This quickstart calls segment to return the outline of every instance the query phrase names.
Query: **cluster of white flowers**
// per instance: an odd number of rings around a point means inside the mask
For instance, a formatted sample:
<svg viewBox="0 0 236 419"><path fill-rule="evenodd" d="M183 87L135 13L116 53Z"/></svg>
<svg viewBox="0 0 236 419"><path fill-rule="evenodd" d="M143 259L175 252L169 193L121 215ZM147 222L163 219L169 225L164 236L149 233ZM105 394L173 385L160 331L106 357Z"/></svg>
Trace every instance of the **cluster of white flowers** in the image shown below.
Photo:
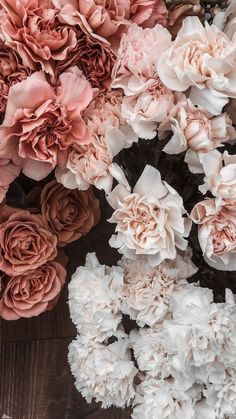
<svg viewBox="0 0 236 419"><path fill-rule="evenodd" d="M77 389L89 403L93 399L102 403L103 409L113 405L118 407L133 406L132 419L233 419L236 414L236 309L233 293L227 289L225 303L214 303L212 290L186 282L197 270L191 261L191 251L188 249L173 261L165 261L156 267L151 267L146 259L129 260L123 256L117 266L109 267L99 264L95 254L88 254L85 266L79 267L73 276L69 288L69 304L71 316L79 334L71 344L69 350L69 361ZM128 315L132 326L129 335L125 330L126 323L122 321L122 315Z"/></svg>

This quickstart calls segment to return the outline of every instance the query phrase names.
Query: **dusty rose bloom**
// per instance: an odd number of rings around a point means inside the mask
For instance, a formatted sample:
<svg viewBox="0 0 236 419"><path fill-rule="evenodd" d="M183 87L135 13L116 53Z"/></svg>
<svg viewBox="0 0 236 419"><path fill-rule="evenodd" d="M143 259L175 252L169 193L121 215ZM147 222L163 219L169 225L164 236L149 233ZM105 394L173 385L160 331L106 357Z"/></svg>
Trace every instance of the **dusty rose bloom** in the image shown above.
<svg viewBox="0 0 236 419"><path fill-rule="evenodd" d="M0 158L0 203L2 202L4 198L9 186L19 174L21 169L21 167L11 163L7 160L3 159Z"/></svg>
<svg viewBox="0 0 236 419"><path fill-rule="evenodd" d="M2 296L0 300L0 317L1 317L7 320L15 320L21 318L28 318L36 316L45 311L53 308L57 302L60 293L66 278L66 271L64 267L55 261L51 262L48 262L34 270L31 270L24 275L23 274L16 276L3 277L3 287Z"/></svg>
<svg viewBox="0 0 236 419"><path fill-rule="evenodd" d="M181 28L183 21L187 16L197 16L201 19L203 19L205 15L205 11L203 7L201 7L200 2L200 0L196 0L192 1L187 4L180 4L176 5L174 4L169 8L168 17L168 23L167 25L169 30L174 37L176 36L178 32Z"/></svg>
<svg viewBox="0 0 236 419"><path fill-rule="evenodd" d="M147 89L155 84L158 78L156 67L156 62L159 55L167 48L171 47L171 36L169 32L160 25L157 24L154 28L149 28L143 29L136 24L132 24L129 29L126 35L124 35L121 41L115 66L114 66L112 74L112 88L122 88L126 96L135 95L147 90Z"/></svg>
<svg viewBox="0 0 236 419"><path fill-rule="evenodd" d="M18 82L25 79L29 75L30 71L20 63L20 58L16 52L10 48L5 45L5 43L0 40L0 113L5 112L7 102L8 94L10 86L11 86Z"/></svg>
<svg viewBox="0 0 236 419"><path fill-rule="evenodd" d="M167 9L163 0L131 0L131 20L135 23L144 28L150 27L148 28L154 27L157 23L163 25L161 26L166 26L168 13Z"/></svg>
<svg viewBox="0 0 236 419"><path fill-rule="evenodd" d="M6 44L19 53L24 65L34 70L39 69L39 65L45 71L53 75L54 66L54 62L64 60L70 50L74 48L76 44L76 35L72 28L61 24L58 20L58 13L50 0L26 0L22 1L8 0L3 0L1 3L5 11L5 15L1 25L1 28Z"/></svg>
<svg viewBox="0 0 236 419"><path fill-rule="evenodd" d="M195 223L199 225L198 230L198 239L206 262L212 267L219 270L231 271L236 270L236 209L235 205L231 205L219 199L212 199L208 198L196 204L191 213L191 218Z"/></svg>
<svg viewBox="0 0 236 419"><path fill-rule="evenodd" d="M201 159L203 155L221 146L227 141L235 139L236 134L229 116L225 113L216 117L212 117L210 113L203 108L194 106L189 99L179 102L171 111L168 119L161 124L158 131L160 140L168 137L169 132L172 131L173 135L168 144L164 147L163 151L170 154L177 154L187 150L185 157L185 160L189 167L189 170L194 173L202 173L203 171Z"/></svg>
<svg viewBox="0 0 236 419"><path fill-rule="evenodd" d="M86 33L91 34L96 40L106 39L110 40L118 37L123 32L129 23L127 19L130 14L130 0L113 0L109 1L99 0L87 0L86 2L79 0L67 0L66 2L63 0L52 0L56 8L60 10L59 16L61 21L73 26L78 25Z"/></svg>
<svg viewBox="0 0 236 419"><path fill-rule="evenodd" d="M94 196L92 190L87 191L71 190L64 187L56 181L51 181L44 188L41 195L41 210L43 220L48 229L52 231L58 238L58 246L63 246L76 240L85 235L98 223L100 216L100 208L99 201Z"/></svg>
<svg viewBox="0 0 236 419"><path fill-rule="evenodd" d="M41 216L32 214L29 211L3 206L0 212L0 270L9 275L19 275L36 268L48 261L54 259L57 254L57 240L56 236L46 229L46 227Z"/></svg>
<svg viewBox="0 0 236 419"><path fill-rule="evenodd" d="M229 155L227 151L222 154L216 150L205 155L202 161L205 176L204 180L205 184L199 187L202 193L206 193L208 189L214 196L218 196L226 200L236 200L236 155Z"/></svg>
<svg viewBox="0 0 236 419"><path fill-rule="evenodd" d="M228 102L228 97L236 97L235 65L236 61L236 45L222 32L213 25L210 26L207 22L205 28L196 16L192 16L185 19L182 27L172 45L166 48L159 58L157 64L157 69L159 76L164 84L170 89L178 91L184 91L191 86L190 98L194 104L201 105L214 115L220 114L224 105Z"/></svg>
<svg viewBox="0 0 236 419"><path fill-rule="evenodd" d="M60 83L55 89L47 82L43 72L35 72L25 80L11 87L9 93L5 117L2 126L0 127L2 142L0 149L0 158L12 160L14 164L16 160L19 156L22 160L23 173L36 180L40 180L48 175L58 163L66 162L68 147L74 144L85 144L91 140L91 133L84 121L81 114L91 100L93 95L91 86L85 79L78 68L74 67L68 70L60 76Z"/></svg>
<svg viewBox="0 0 236 419"><path fill-rule="evenodd" d="M101 89L109 87L111 80L111 74L115 61L115 55L108 43L95 39L89 34L84 33L83 31L77 28L76 30L77 42L75 48L69 52L66 59L62 61L58 61L56 64L55 73L58 76L71 66L76 65L83 73L88 81L91 83L92 87Z"/></svg>
<svg viewBox="0 0 236 419"><path fill-rule="evenodd" d="M132 259L137 255L142 255L147 258L152 267L158 265L165 259L174 259L176 256L176 247L184 251L187 246L187 241L183 238L188 235L191 224L188 219L182 218L185 212L182 199L174 189L169 186L166 182L162 182L159 171L151 166L147 165L135 186L132 193L130 189L120 184L108 195L107 199L109 203L115 211L109 221L116 224L116 234L112 236L109 242L111 246L116 248L127 257Z"/></svg>

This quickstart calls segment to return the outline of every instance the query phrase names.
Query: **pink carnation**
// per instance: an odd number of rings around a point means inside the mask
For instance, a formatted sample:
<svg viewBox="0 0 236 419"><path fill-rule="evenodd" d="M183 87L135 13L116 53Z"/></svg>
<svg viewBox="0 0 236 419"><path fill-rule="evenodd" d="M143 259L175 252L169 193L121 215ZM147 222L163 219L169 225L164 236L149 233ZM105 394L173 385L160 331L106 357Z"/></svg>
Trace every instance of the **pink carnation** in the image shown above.
<svg viewBox="0 0 236 419"><path fill-rule="evenodd" d="M112 73L112 88L122 88L127 96L138 94L145 91L156 83L158 76L156 68L156 62L158 57L165 49L170 47L171 43L171 36L168 30L157 24L154 28L149 28L143 29L136 24L132 24L129 29L126 35L122 38L118 52L117 60Z"/></svg>
<svg viewBox="0 0 236 419"><path fill-rule="evenodd" d="M191 172L196 173L203 173L202 162L202 157L207 153L221 146L226 142L235 138L236 134L229 116L225 113L216 117L212 117L210 113L203 108L194 106L189 99L179 102L171 111L168 119L161 124L158 131L160 140L168 137L170 131L172 131L173 135L170 140L164 148L163 151L170 154L177 154L187 150L185 157L185 161L188 165Z"/></svg>
<svg viewBox="0 0 236 419"><path fill-rule="evenodd" d="M2 158L10 160L14 163L19 156L22 160L23 173L27 176L37 180L44 178L55 168L58 163L62 164L66 161L67 155L68 147L74 144L84 144L90 142L91 138L91 133L81 116L81 113L86 107L92 99L92 88L82 75L78 68L73 67L60 76L58 87L54 89L47 81L43 72L36 72L20 83L16 84L10 88L5 118L1 127L0 156Z"/></svg>
<svg viewBox="0 0 236 419"><path fill-rule="evenodd" d="M196 204L191 213L191 217L194 222L199 225L198 232L198 239L206 262L212 267L219 270L232 271L236 270L236 209L235 205L232 205L218 199L212 199L208 198Z"/></svg>
<svg viewBox="0 0 236 419"><path fill-rule="evenodd" d="M154 27L157 23L166 26L168 12L164 0L131 0L131 20L144 28L150 27L148 28Z"/></svg>
<svg viewBox="0 0 236 419"><path fill-rule="evenodd" d="M76 43L76 36L74 30L62 24L58 20L58 13L50 0L25 0L21 1L9 0L2 0L1 4L5 10L5 14L1 26L2 33L6 44L19 53L24 65L34 70L38 68L39 63L43 70L53 75L55 61L60 61L65 59L69 51L75 47Z"/></svg>
<svg viewBox="0 0 236 419"><path fill-rule="evenodd" d="M194 104L202 106L215 115L220 114L224 105L228 102L228 97L236 97L236 82L235 75L236 53L236 45L222 32L218 30L216 26L207 24L204 28L197 16L192 16L186 18L181 29L178 33L176 38L171 45L166 47L157 62L157 69L159 76L164 84L170 89L178 91L184 91L191 87L190 98Z"/></svg>
<svg viewBox="0 0 236 419"><path fill-rule="evenodd" d="M186 250L187 242L185 239L188 235L191 224L189 220L182 216L185 212L182 199L174 189L170 187L167 183L162 181L158 170L152 167L147 165L131 193L131 188L119 185L108 195L107 199L109 203L115 211L109 221L116 224L116 234L112 236L109 242L111 246L116 248L127 257L132 259L137 255L142 255L147 258L152 267L158 265L165 259L176 259L176 247L182 250Z"/></svg>

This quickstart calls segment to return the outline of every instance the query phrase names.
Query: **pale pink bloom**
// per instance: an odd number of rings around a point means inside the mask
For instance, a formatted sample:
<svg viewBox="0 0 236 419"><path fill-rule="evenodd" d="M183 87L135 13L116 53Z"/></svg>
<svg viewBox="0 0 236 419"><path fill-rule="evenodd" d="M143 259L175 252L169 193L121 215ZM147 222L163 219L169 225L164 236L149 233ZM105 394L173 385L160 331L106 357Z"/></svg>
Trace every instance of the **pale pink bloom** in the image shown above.
<svg viewBox="0 0 236 419"><path fill-rule="evenodd" d="M116 248L127 257L132 259L137 255L142 255L146 257L152 266L158 265L165 259L174 259L176 256L176 247L184 251L187 246L187 241L183 238L188 236L190 224L188 219L182 218L185 212L182 199L174 189L165 182L161 181L161 177L159 171L151 166L147 165L132 192L130 187L119 185L108 195L107 199L109 203L115 211L109 221L116 224L116 234L112 236L109 242L111 246Z"/></svg>
<svg viewBox="0 0 236 419"><path fill-rule="evenodd" d="M99 0L88 0L84 1L78 0L52 0L55 7L60 10L59 19L62 21L72 26L77 25L86 33L90 34L98 41L103 41L104 38L110 41L112 41L125 31L126 28L129 23L128 19L130 14L130 0L112 0L107 2Z"/></svg>
<svg viewBox="0 0 236 419"><path fill-rule="evenodd" d="M0 4L4 7L5 13L1 25L1 29L4 40L8 46L17 51L22 59L24 65L34 70L38 68L39 63L43 70L53 75L54 69L55 61L61 61L65 59L70 51L76 46L76 35L73 29L60 23L57 18L58 13L53 6L51 0L22 0L18 1L12 0L2 0Z"/></svg>
<svg viewBox="0 0 236 419"><path fill-rule="evenodd" d="M220 114L224 105L228 102L228 97L236 97L236 78L235 74L236 52L236 45L222 32L218 30L216 26L208 24L204 27L196 16L192 16L185 19L181 28L171 46L166 48L159 58L157 64L157 71L162 81L168 88L178 91L184 91L191 86L190 98L194 104L200 105L204 107L214 115Z"/></svg>
<svg viewBox="0 0 236 419"><path fill-rule="evenodd" d="M204 181L205 181L204 185L200 186L199 188L202 193L206 193L208 189L214 196L218 196L226 200L236 200L236 155L229 155L227 151L222 154L216 150L205 155L202 161L204 171L205 175Z"/></svg>
<svg viewBox="0 0 236 419"><path fill-rule="evenodd" d="M235 138L235 131L232 126L232 122L229 116L225 113L214 118L206 109L199 107L200 108L195 107L189 99L179 102L171 111L168 119L161 124L158 131L160 140L168 137L169 132L172 131L173 135L163 150L164 151L169 154L177 154L187 150L185 157L185 162L189 165L189 170L193 173L203 173L202 162L202 156L206 153L219 147L224 143Z"/></svg>
<svg viewBox="0 0 236 419"><path fill-rule="evenodd" d="M131 0L131 20L144 28L149 27L154 27L158 23L166 27L168 12L164 0Z"/></svg>
<svg viewBox="0 0 236 419"><path fill-rule="evenodd" d="M84 118L86 123L93 131L97 135L105 137L109 136L109 132L111 128L115 128L120 131L126 135L126 142L123 147L128 147L132 145L132 143L138 141L138 134L134 134L133 130L129 126L126 122L123 116L121 111L123 96L122 90L102 90L96 94L94 98L84 112Z"/></svg>
<svg viewBox="0 0 236 419"><path fill-rule="evenodd" d="M82 190L86 190L92 185L99 189L103 189L107 194L111 191L114 178L123 183L126 183L122 170L117 164L113 163L113 157L121 151L126 146L126 136L118 129L112 127L106 131L105 137L94 133L93 136L92 142L88 144L74 147L70 150L67 162L64 168L57 168L56 173L57 180L69 189L73 189L77 188Z"/></svg>
<svg viewBox="0 0 236 419"><path fill-rule="evenodd" d="M191 218L193 222L199 225L198 230L198 239L206 262L212 267L216 269L228 271L236 270L236 209L235 205L232 205L219 199L212 199L208 198L196 204L191 212Z"/></svg>
<svg viewBox="0 0 236 419"><path fill-rule="evenodd" d="M148 262L142 259L129 260L123 257L120 263L124 271L123 300L123 312L128 315L138 323L142 328L145 324L152 327L156 322L161 322L169 311L169 304L171 296L174 290L188 283L186 279L192 275L197 271L196 267L192 264L190 253L185 260L182 256L178 255L174 261L163 261L158 267L151 267ZM183 274L188 271L187 277Z"/></svg>
<svg viewBox="0 0 236 419"><path fill-rule="evenodd" d="M91 138L91 131L86 125L81 115L81 113L91 101L93 93L90 85L83 76L79 69L75 67L69 69L59 77L59 85L54 89L47 81L43 72L35 72L25 80L16 84L10 88L5 116L2 126L0 128L1 133L0 154L0 158L9 159L14 163L19 156L22 160L23 173L27 176L37 180L44 178L55 168L58 163L62 164L66 160L68 147L75 144L84 144L90 142Z"/></svg>
<svg viewBox="0 0 236 419"><path fill-rule="evenodd" d="M122 105L122 114L127 123L131 126L136 134L140 137L146 139L151 139L155 137L157 132L157 124L164 121L175 104L176 100L176 95L161 82L159 78L155 83L145 91L135 95L124 97Z"/></svg>
<svg viewBox="0 0 236 419"><path fill-rule="evenodd" d="M127 33L122 38L120 45L116 62L112 74L112 88L122 88L126 96L134 95L146 91L147 89L155 84L158 78L156 66L157 57L167 48L171 46L171 36L167 29L158 24L153 28L149 28L143 29L136 24L132 24Z"/></svg>

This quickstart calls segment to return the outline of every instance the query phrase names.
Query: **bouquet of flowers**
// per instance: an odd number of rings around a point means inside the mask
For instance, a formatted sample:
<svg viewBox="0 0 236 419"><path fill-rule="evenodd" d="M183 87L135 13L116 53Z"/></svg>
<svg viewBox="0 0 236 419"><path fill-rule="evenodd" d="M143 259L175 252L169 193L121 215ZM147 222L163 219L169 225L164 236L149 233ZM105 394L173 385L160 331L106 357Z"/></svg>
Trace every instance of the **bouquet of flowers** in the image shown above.
<svg viewBox="0 0 236 419"><path fill-rule="evenodd" d="M236 417L236 308L234 296L236 263L236 117L236 1L96 0L2 0L0 7L0 285L0 317L9 320L35 316L54 307L66 278L66 245L84 236L109 213L109 246L117 250L117 264L101 264L95 253L87 254L85 265L78 267L69 284L69 309L79 336L69 346L69 361L78 391L90 402L93 398L106 408L112 405L119 407L131 406L133 419L232 419Z"/></svg>

